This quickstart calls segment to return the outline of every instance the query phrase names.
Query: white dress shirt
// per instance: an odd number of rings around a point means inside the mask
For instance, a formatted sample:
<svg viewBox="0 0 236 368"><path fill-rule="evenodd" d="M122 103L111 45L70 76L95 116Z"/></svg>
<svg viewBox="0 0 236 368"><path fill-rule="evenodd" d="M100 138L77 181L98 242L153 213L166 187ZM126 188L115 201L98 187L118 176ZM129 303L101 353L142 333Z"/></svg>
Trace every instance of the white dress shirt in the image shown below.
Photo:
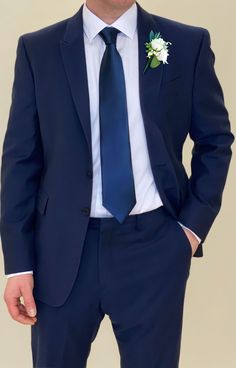
<svg viewBox="0 0 236 368"><path fill-rule="evenodd" d="M101 62L106 46L103 40L98 33L107 26L111 26L116 28L120 31L117 36L117 49L121 56L123 64L125 78L127 103L131 154L135 188L136 199L136 203L130 214L133 215L153 210L163 205L162 201L155 183L151 168L143 119L140 106L139 87L138 43L137 20L137 6L135 2L130 8L111 25L105 23L93 13L88 8L84 3L83 10L84 39L90 106L92 147L93 165L93 179L92 196L90 217L112 217L112 215L102 204L102 189L101 172L100 149L99 102L99 74ZM6 275L9 277L21 274L21 273ZM198 240L200 243L200 238L194 233ZM32 273L32 271L25 271L24 273Z"/></svg>

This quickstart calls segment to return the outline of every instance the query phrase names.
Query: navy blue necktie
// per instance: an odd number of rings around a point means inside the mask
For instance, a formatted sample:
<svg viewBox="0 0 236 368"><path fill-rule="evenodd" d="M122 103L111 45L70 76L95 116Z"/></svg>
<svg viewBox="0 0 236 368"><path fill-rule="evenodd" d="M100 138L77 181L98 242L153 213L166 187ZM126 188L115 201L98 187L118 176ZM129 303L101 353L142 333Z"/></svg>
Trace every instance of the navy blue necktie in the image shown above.
<svg viewBox="0 0 236 368"><path fill-rule="evenodd" d="M105 42L106 47L101 64L99 80L99 102L100 124L101 169L102 177L102 196L103 206L121 223L123 222L134 206L136 202L134 182L132 167L130 146L126 94L124 72L121 57L116 47L116 41L119 30L112 27L105 27L99 34Z"/></svg>

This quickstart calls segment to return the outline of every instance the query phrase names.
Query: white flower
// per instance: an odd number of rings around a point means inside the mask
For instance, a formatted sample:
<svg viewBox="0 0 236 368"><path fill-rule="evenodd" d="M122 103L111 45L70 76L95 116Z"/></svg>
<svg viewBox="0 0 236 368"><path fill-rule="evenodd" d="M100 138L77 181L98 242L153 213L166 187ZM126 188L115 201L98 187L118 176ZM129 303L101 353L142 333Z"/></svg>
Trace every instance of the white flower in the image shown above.
<svg viewBox="0 0 236 368"><path fill-rule="evenodd" d="M159 66L161 62L164 64L168 64L167 60L169 55L169 47L172 43L168 41L165 41L161 36L160 32L156 33L152 30L150 33L149 38L149 42L146 42L146 55L148 60L145 65L144 72L146 71L148 67L155 68Z"/></svg>
<svg viewBox="0 0 236 368"><path fill-rule="evenodd" d="M158 60L163 62L163 64L168 64L167 59L169 55L168 50L164 48L159 52L158 56Z"/></svg>
<svg viewBox="0 0 236 368"><path fill-rule="evenodd" d="M162 49L165 45L165 41L161 38L155 38L151 41L151 45L153 49L158 51L162 50Z"/></svg>

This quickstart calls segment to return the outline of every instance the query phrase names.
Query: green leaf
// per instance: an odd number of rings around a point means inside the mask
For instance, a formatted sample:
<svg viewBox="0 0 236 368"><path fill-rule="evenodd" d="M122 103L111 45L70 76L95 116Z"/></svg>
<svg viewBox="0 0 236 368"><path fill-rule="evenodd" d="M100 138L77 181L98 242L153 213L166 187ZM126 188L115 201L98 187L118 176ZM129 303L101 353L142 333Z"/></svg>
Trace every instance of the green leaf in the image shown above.
<svg viewBox="0 0 236 368"><path fill-rule="evenodd" d="M155 33L154 35L153 29L150 33L149 37L150 43L155 37Z"/></svg>
<svg viewBox="0 0 236 368"><path fill-rule="evenodd" d="M155 57L157 56L154 56L151 61L150 67L153 69L159 66L161 62Z"/></svg>

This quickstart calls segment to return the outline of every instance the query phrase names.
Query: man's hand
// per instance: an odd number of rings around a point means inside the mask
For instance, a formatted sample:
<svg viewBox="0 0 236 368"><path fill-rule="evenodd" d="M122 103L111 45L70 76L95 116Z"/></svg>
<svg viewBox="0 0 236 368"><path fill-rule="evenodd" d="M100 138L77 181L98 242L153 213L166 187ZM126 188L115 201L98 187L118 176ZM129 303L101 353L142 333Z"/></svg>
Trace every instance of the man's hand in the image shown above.
<svg viewBox="0 0 236 368"><path fill-rule="evenodd" d="M34 284L33 275L31 274L26 274L24 275L14 276L8 279L4 294L4 299L7 305L8 310L12 318L16 321L25 325L34 325L36 321L36 307L32 292ZM24 299L22 305L20 298Z"/></svg>
<svg viewBox="0 0 236 368"><path fill-rule="evenodd" d="M199 242L197 238L195 236L191 231L183 227L184 232L188 239L192 248L192 256L193 256L197 249L199 244Z"/></svg>

